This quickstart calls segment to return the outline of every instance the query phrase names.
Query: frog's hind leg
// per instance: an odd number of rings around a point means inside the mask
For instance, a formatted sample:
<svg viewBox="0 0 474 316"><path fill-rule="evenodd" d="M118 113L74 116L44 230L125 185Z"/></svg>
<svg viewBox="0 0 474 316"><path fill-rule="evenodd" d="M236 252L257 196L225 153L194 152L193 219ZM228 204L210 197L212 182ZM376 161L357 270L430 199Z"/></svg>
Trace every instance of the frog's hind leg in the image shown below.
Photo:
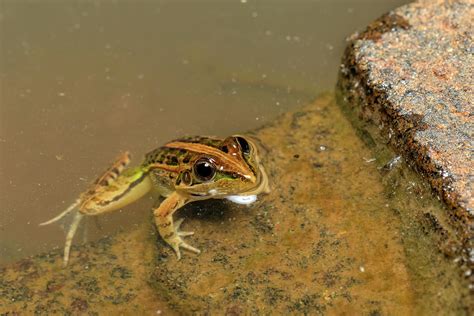
<svg viewBox="0 0 474 316"><path fill-rule="evenodd" d="M38 224L41 226L49 225L61 219L79 206L79 210L83 202L99 194L100 190L110 185L121 174L124 169L130 162L130 156L129 152L125 152L120 155L110 167L97 178L89 189L85 193L81 194L79 198L64 211L55 217L45 222Z"/></svg>
<svg viewBox="0 0 474 316"><path fill-rule="evenodd" d="M119 209L124 206L129 204L144 195L150 190L152 185L146 170L139 168L130 169L124 170L130 161L128 151L119 157L89 188L85 193L81 194L77 200L64 211L52 219L40 224L42 226L56 222L60 220L70 213L75 212L73 220L67 232L66 241L64 251L64 267L68 264L71 245L75 234L82 218L87 215L96 215Z"/></svg>

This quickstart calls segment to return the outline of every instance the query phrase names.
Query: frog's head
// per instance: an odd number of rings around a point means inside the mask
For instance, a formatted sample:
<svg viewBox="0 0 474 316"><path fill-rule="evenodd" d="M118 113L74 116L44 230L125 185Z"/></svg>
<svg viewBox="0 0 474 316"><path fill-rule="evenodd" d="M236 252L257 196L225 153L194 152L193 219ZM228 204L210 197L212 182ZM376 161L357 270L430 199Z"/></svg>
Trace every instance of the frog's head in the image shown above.
<svg viewBox="0 0 474 316"><path fill-rule="evenodd" d="M235 135L227 138L216 145L207 145L199 143L191 144L192 148L186 148L193 153L193 158L184 167L177 178L175 188L179 192L187 194L193 199L220 198L228 198L234 202L246 204L254 201L253 197L260 193L269 191L267 176L258 156L257 147L254 141L247 137L239 135Z"/></svg>

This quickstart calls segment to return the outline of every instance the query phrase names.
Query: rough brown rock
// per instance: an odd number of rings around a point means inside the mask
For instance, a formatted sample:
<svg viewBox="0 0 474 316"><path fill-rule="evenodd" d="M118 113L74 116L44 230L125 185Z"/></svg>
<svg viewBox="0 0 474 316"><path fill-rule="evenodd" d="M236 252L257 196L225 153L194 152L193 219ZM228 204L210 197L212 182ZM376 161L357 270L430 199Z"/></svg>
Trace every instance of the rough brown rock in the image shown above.
<svg viewBox="0 0 474 316"><path fill-rule="evenodd" d="M473 32L474 2L466 0L459 1L425 0L412 3L390 12L368 26L366 30L351 37L344 55L338 85L345 103L366 120L376 124L384 140L405 156L408 162L426 178L434 189L450 208L449 215L462 236L464 247L464 260L472 267L474 260L472 245L474 218L474 109L473 105L474 73L474 55Z"/></svg>

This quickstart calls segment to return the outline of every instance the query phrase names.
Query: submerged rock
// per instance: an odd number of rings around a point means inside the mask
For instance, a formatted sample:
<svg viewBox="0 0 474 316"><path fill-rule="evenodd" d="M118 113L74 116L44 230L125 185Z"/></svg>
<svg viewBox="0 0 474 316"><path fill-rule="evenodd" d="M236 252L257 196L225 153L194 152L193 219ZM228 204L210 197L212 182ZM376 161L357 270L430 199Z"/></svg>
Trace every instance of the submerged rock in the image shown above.
<svg viewBox="0 0 474 316"><path fill-rule="evenodd" d="M363 144L330 95L324 96L306 107L284 115L271 124L254 132L254 136L261 140L263 151L262 156L271 180L272 192L249 206L235 204L225 200L211 200L192 203L176 213L175 218L185 217L184 229L195 231L196 235L188 238L188 242L202 250L200 255L185 253L179 262L173 252L158 236L150 214L150 221L94 243L73 247L69 267L61 269L61 250L27 259L1 269L0 296L0 312L27 314L103 314L120 312L126 314L230 314L354 314L461 313L465 310L464 287L451 262L435 250L432 225L418 225L411 217L407 226L398 214L407 212L407 207L400 204L400 197L384 187L383 180L387 178L383 160L379 159ZM418 210L433 208L426 198L409 202L409 208L417 218ZM417 195L424 191L422 186L412 183ZM402 184L402 196L410 195Z"/></svg>
<svg viewBox="0 0 474 316"><path fill-rule="evenodd" d="M474 152L474 55L473 30L474 2L467 0L456 1L432 0L421 0L399 8L383 16L368 26L366 30L351 36L343 58L338 84L345 106L376 127L364 126L374 138L381 138L407 159L408 163L426 178L431 186L449 207L450 224L457 229L461 245L456 252L462 257L464 274L471 279L471 286L474 290L474 257Z"/></svg>

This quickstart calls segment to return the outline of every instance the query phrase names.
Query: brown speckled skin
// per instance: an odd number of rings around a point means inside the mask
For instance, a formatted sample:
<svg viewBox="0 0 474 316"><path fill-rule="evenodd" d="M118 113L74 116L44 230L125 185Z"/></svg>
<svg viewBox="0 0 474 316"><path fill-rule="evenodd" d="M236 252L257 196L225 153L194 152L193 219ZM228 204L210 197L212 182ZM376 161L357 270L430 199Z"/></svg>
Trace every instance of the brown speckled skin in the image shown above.
<svg viewBox="0 0 474 316"><path fill-rule="evenodd" d="M460 1L426 0L416 2L399 8L375 21L363 32L354 34L350 39L343 58L338 84L344 103L364 119L377 125L384 139L406 158L408 162L428 180L432 187L451 209L449 213L452 223L463 238L462 252L466 266L466 275L472 272L474 261L470 253L473 248L474 228L474 121L473 91L474 85L473 25L474 2L465 0Z"/></svg>

